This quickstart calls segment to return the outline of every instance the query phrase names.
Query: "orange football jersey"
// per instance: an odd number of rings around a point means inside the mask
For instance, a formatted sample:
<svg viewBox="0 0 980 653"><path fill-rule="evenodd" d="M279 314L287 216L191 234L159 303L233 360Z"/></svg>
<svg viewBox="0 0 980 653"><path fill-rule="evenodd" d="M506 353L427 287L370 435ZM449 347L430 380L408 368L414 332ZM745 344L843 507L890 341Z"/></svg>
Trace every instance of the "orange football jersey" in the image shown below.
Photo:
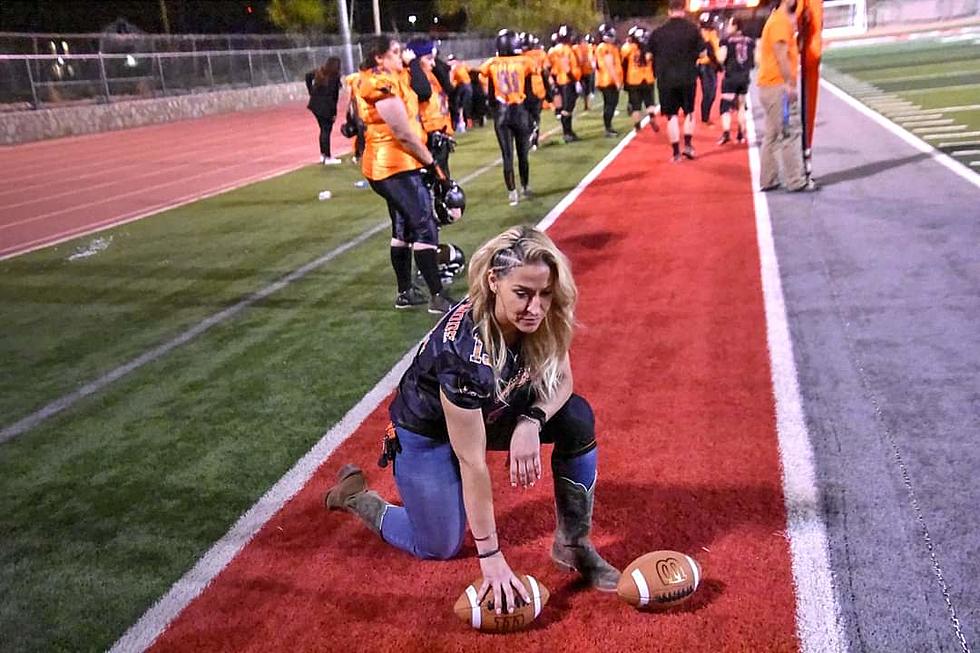
<svg viewBox="0 0 980 653"><path fill-rule="evenodd" d="M425 133L419 118L419 109L418 98L409 85L407 76L388 72L378 67L368 72L359 89L359 97L365 102L366 110L363 119L366 125L365 150L362 159L362 172L367 179L377 181L398 173L423 168L422 164L401 145L390 128L381 117L376 107L377 102L393 98L399 99L404 103L410 126L421 142L425 143Z"/></svg>
<svg viewBox="0 0 980 653"><path fill-rule="evenodd" d="M535 67L531 60L520 54L519 56L493 57L481 66L481 75L485 76L492 82L494 94L497 101L503 104L522 104L526 98L525 85L526 79L533 74Z"/></svg>

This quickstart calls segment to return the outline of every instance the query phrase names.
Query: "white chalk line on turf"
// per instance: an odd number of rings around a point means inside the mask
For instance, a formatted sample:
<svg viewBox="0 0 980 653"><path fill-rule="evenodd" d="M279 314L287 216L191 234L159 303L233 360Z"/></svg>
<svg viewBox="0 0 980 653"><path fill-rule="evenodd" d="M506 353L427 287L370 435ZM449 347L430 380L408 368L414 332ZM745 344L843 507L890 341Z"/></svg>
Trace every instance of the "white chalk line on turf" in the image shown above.
<svg viewBox="0 0 980 653"><path fill-rule="evenodd" d="M850 106L914 147L921 152L929 154L931 158L975 186L980 188L980 175L966 167L954 159L908 131L904 129L885 116L872 110L826 79L821 79L821 85L827 90ZM964 136L961 132L958 136Z"/></svg>
<svg viewBox="0 0 980 653"><path fill-rule="evenodd" d="M108 653L145 652L181 613L225 568L271 518L306 485L320 466L363 422L394 389L416 352L418 344L414 344L388 373L269 490L238 520L226 534L207 551L201 559L183 576L112 646ZM612 161L636 135L632 131L587 174L537 225L542 231L551 226L571 203ZM472 179L499 164L499 160L470 174ZM544 137L557 132L557 128L547 132Z"/></svg>
<svg viewBox="0 0 980 653"><path fill-rule="evenodd" d="M847 648L832 580L826 527L820 508L810 435L806 425L772 229L772 225L766 195L759 190L760 162L754 119L747 121L751 173L772 382L775 402L777 434L781 461L788 536L796 596L797 633L803 653L843 653Z"/></svg>

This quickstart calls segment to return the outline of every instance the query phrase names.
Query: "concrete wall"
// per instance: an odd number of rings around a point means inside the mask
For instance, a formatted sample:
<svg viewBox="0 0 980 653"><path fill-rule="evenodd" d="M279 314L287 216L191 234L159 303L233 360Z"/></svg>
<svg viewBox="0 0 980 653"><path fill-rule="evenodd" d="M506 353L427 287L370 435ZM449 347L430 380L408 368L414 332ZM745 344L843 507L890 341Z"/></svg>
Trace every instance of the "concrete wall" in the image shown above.
<svg viewBox="0 0 980 653"><path fill-rule="evenodd" d="M0 144L8 145L67 136L108 131L228 112L234 112L307 99L308 95L304 83L293 83L148 99L116 102L109 104L92 104L0 114Z"/></svg>

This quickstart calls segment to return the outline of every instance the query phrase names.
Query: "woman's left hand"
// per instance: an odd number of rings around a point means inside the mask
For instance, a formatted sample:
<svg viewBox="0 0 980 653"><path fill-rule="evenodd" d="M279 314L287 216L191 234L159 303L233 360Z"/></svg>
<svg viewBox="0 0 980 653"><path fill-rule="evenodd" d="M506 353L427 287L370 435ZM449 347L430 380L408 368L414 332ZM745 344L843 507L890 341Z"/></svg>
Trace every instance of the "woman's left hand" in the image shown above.
<svg viewBox="0 0 980 653"><path fill-rule="evenodd" d="M534 421L526 419L519 419L512 436L510 444L510 478L512 487L516 487L518 483L523 487L533 486L535 482L541 478L540 440L538 426Z"/></svg>

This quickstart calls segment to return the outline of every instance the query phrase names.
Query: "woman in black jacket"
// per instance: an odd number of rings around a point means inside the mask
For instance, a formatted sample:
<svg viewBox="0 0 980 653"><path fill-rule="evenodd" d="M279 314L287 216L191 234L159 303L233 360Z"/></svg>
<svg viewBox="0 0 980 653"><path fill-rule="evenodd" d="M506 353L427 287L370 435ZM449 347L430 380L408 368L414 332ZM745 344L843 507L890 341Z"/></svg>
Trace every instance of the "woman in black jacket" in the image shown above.
<svg viewBox="0 0 980 653"><path fill-rule="evenodd" d="M333 165L341 163L340 159L332 157L331 153L330 136L336 116L341 83L340 78L340 59L336 57L329 57L325 64L313 71L307 73L305 79L310 98L307 107L316 117L320 130L319 140L321 155L321 162L325 165Z"/></svg>

